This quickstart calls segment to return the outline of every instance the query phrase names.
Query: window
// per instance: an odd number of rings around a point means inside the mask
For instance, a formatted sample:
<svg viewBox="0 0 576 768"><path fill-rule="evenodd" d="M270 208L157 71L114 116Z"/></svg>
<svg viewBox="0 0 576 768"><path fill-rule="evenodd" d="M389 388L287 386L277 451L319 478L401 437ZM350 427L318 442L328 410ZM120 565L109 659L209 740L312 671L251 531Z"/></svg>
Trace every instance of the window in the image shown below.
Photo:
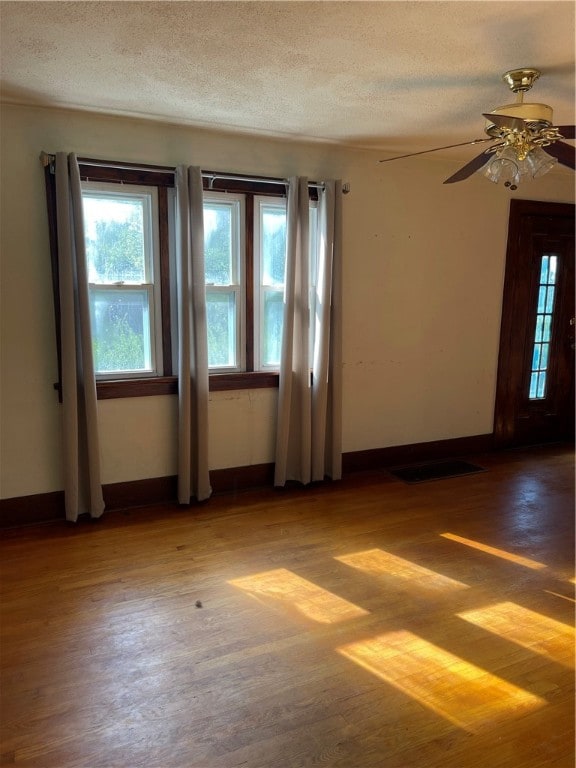
<svg viewBox="0 0 576 768"><path fill-rule="evenodd" d="M255 211L254 224L254 293L256 298L254 310L255 327L254 352L256 370L278 370L280 364L283 317L283 302L285 282L286 220L286 201L257 196L254 203ZM310 286L310 306L314 308L315 290L314 280L317 244L317 206L315 200L311 200L309 210ZM314 328L310 327L310 348L311 350Z"/></svg>
<svg viewBox="0 0 576 768"><path fill-rule="evenodd" d="M209 366L211 373L238 372L271 373L279 370L281 353L286 260L286 199L282 197L223 193L204 193L204 229ZM310 201L310 252L315 258L316 241L316 202ZM315 259L311 258L311 301L314 295L313 276Z"/></svg>
<svg viewBox="0 0 576 768"><path fill-rule="evenodd" d="M211 374L232 373L269 373L278 371L281 347L286 238L286 200L281 197L261 196L245 193L206 192L204 196L204 232L209 366Z"/></svg>
<svg viewBox="0 0 576 768"><path fill-rule="evenodd" d="M170 394L178 391L173 362L177 342L174 241L175 198L173 169L149 169L127 165L120 168L80 160L94 357L99 398ZM277 386L281 350L286 238L286 204L285 185L238 176L228 179L207 173L204 186L205 269L210 390ZM54 269L57 274L54 178L47 168L46 175ZM312 193L310 205L310 232L311 254L315 253L316 204ZM58 298L55 290L56 312L58 316Z"/></svg>
<svg viewBox="0 0 576 768"><path fill-rule="evenodd" d="M558 256L554 255L543 255L541 259L537 309L530 377L529 394L529 400L541 400L546 398L546 392L548 363L552 332L552 322L554 305Z"/></svg>
<svg viewBox="0 0 576 768"><path fill-rule="evenodd" d="M160 298L157 195L155 188L135 186L128 189L111 184L84 183L82 191L92 333L95 371L98 378L128 378L163 374Z"/></svg>
<svg viewBox="0 0 576 768"><path fill-rule="evenodd" d="M208 340L208 359L210 371L217 372L245 370L245 331L244 312L245 302L243 288L245 283L244 248L244 200L242 196L214 193L204 195L204 229L206 301Z"/></svg>
<svg viewBox="0 0 576 768"><path fill-rule="evenodd" d="M283 315L283 298L285 278L286 220L286 202L269 201L260 197L255 200L255 263L256 267L254 277L256 302L254 327L256 331L255 348L255 368L260 369L278 369L280 363Z"/></svg>

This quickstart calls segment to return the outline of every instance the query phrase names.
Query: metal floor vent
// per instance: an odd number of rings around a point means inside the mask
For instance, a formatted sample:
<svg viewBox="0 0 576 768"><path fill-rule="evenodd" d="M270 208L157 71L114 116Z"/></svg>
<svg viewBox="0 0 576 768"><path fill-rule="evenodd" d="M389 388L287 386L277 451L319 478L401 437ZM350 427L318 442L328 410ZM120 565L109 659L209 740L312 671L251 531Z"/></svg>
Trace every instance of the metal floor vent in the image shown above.
<svg viewBox="0 0 576 768"><path fill-rule="evenodd" d="M465 475L487 471L482 467L465 461L457 460L447 461L429 463L389 470L391 474L403 481L412 484L450 478Z"/></svg>

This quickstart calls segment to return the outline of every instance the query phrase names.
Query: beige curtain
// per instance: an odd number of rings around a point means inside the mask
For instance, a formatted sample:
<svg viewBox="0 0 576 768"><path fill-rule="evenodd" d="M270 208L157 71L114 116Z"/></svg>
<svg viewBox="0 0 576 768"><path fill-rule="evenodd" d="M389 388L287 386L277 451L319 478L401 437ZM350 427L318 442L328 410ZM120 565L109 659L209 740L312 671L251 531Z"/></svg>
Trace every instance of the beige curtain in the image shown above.
<svg viewBox="0 0 576 768"><path fill-rule="evenodd" d="M93 517L99 517L104 510L104 504L100 472L100 457L97 415L97 400L91 338L88 284L80 177L77 159L74 154L56 153L55 160L59 289L62 369L62 437L66 520L76 521L79 514L88 513Z"/></svg>
<svg viewBox="0 0 576 768"><path fill-rule="evenodd" d="M202 177L200 168L180 166L176 170L176 202L177 282L178 308L178 372L179 394L178 429L178 502L188 505L193 497L202 502L211 495L208 464L208 403L209 387L205 287Z"/></svg>
<svg viewBox="0 0 576 768"><path fill-rule="evenodd" d="M275 486L282 486L290 479L306 484L328 476L335 480L341 477L341 202L341 182L327 181L319 192L318 231L318 248L315 273L312 277L313 294L310 289L309 214L308 181L304 178L291 178L289 185L287 212L287 257L276 443Z"/></svg>

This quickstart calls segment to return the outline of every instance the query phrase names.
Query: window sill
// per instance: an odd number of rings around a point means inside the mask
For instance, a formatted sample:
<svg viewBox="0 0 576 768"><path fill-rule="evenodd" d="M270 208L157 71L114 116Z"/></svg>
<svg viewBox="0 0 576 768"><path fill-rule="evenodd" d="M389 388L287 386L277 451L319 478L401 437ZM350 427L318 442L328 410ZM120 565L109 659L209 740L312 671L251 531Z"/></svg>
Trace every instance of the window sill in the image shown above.
<svg viewBox="0 0 576 768"><path fill-rule="evenodd" d="M102 380L96 382L97 396L98 400L134 397L169 395L177 394L178 390L177 378L172 376L165 377L155 377L138 379L122 380Z"/></svg>
<svg viewBox="0 0 576 768"><path fill-rule="evenodd" d="M213 374L209 376L209 387L210 391L219 391L264 388L277 388L279 384L279 372L241 372L239 373Z"/></svg>
<svg viewBox="0 0 576 768"><path fill-rule="evenodd" d="M178 393L178 382L176 376L169 376L144 379L97 381L97 400L150 396L173 395ZM279 374L275 372L243 372L241 373L211 374L209 378L209 392L220 391L265 388L278 388Z"/></svg>

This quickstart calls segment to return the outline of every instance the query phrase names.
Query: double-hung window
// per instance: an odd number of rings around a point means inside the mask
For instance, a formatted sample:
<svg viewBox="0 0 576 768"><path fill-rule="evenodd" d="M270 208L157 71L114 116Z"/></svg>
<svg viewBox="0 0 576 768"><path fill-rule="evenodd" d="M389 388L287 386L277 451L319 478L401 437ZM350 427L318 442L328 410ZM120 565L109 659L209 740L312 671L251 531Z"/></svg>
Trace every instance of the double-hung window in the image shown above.
<svg viewBox="0 0 576 768"><path fill-rule="evenodd" d="M209 369L215 373L245 370L245 340L246 336L245 309L245 247L244 200L243 196L220 193L205 193L204 198L204 234L206 301Z"/></svg>
<svg viewBox="0 0 576 768"><path fill-rule="evenodd" d="M286 251L286 204L284 198L208 192L204 197L204 232L209 369L213 374L229 372L244 373L278 371L280 360Z"/></svg>
<svg viewBox="0 0 576 768"><path fill-rule="evenodd" d="M99 379L138 378L163 374L160 299L157 190L153 187L133 186L86 182L82 191L92 336L95 372Z"/></svg>
<svg viewBox="0 0 576 768"><path fill-rule="evenodd" d="M99 398L175 393L178 389L172 363L177 345L175 282L175 202L174 175L172 169L120 168L80 160L93 350ZM210 389L277 386L281 351L286 259L286 201L284 185L245 177L219 178L205 178L204 209L205 281ZM48 203L55 269L57 275L54 179L47 170ZM310 249L313 275L316 244L316 202L310 201ZM315 299L312 279L310 301Z"/></svg>
<svg viewBox="0 0 576 768"><path fill-rule="evenodd" d="M281 196L219 193L204 193L204 228L209 366L211 373L239 372L261 374L278 372L280 364L283 322L286 263L286 198ZM317 216L316 201L310 201L310 303L314 307L314 280L317 240L316 234Z"/></svg>
<svg viewBox="0 0 576 768"><path fill-rule="evenodd" d="M255 300L254 313L255 321L254 358L256 370L278 370L280 362L283 316L283 303L286 262L286 202L258 196L254 202L255 219L254 224L254 282Z"/></svg>
<svg viewBox="0 0 576 768"><path fill-rule="evenodd" d="M256 331L255 348L256 370L279 370L281 352L282 338L286 261L286 200L276 200L257 196L255 203L254 241L255 245L255 292L258 298L255 308L255 327ZM311 321L309 345L313 350L315 304L315 282L318 240L317 236L318 210L316 201L310 200L309 207L309 299Z"/></svg>

